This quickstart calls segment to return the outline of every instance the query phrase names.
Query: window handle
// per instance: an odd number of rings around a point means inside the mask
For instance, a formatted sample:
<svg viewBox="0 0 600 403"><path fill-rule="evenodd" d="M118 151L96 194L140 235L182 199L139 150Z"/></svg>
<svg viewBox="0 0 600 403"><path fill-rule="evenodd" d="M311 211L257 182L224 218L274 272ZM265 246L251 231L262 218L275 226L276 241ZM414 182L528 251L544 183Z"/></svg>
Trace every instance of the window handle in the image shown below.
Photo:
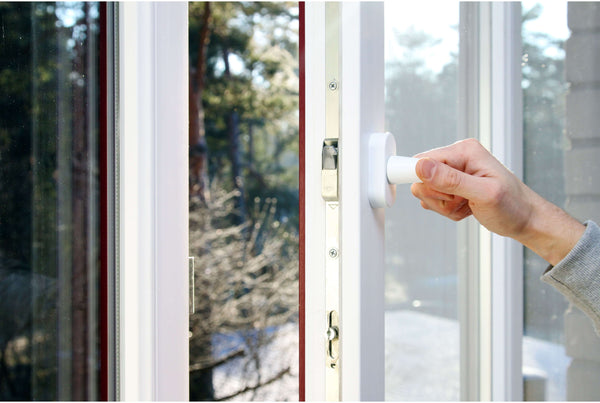
<svg viewBox="0 0 600 403"><path fill-rule="evenodd" d="M368 195L370 203L373 208L391 207L395 201L396 187L397 184L407 184L421 181L416 174L416 165L419 158L396 156L396 143L392 134L388 132L384 133L375 133L370 135L368 153Z"/></svg>
<svg viewBox="0 0 600 403"><path fill-rule="evenodd" d="M388 158L386 170L388 183L393 184L407 184L421 181L416 173L416 166L418 158L399 156L392 156Z"/></svg>

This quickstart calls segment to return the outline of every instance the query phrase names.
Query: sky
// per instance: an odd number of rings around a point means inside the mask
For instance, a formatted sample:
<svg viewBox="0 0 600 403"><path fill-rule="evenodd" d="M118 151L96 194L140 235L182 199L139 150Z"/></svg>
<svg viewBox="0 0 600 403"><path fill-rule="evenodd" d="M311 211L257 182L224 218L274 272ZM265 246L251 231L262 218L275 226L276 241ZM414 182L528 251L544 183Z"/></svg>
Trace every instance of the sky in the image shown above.
<svg viewBox="0 0 600 403"><path fill-rule="evenodd" d="M402 49L396 43L394 39L394 30L401 32L405 31L411 26L441 40L439 44L431 48L425 55L427 59L429 68L436 72L440 70L450 59L450 52L458 52L458 33L456 29L459 21L459 2L454 0L423 0L418 2L394 1L389 0L384 2L385 12L385 54L386 62L402 57ZM543 11L539 19L527 23L526 30L548 33L557 38L566 39L569 35L566 18L566 1L562 0L540 1L525 0L522 4L524 10L530 9L537 3L542 3Z"/></svg>
<svg viewBox="0 0 600 403"><path fill-rule="evenodd" d="M386 62L402 57L402 50L396 43L394 39L394 31L402 32L413 26L418 30L424 31L434 37L442 41L427 53L428 67L435 71L439 71L450 59L450 52L458 52L458 32L452 28L458 26L459 14L458 1L446 0L429 1L425 0L417 2L389 1L384 2L385 36L385 56Z"/></svg>

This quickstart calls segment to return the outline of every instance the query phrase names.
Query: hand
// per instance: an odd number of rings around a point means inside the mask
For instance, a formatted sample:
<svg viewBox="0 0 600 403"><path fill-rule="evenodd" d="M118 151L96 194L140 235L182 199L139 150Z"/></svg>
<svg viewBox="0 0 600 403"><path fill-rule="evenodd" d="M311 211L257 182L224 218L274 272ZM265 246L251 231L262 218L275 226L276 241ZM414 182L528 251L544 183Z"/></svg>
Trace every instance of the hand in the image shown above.
<svg viewBox="0 0 600 403"><path fill-rule="evenodd" d="M472 215L487 229L500 235L511 237L529 247L552 264L558 263L572 248L585 230L584 226L560 209L544 199L528 187L503 165L476 140L468 139L449 146L432 150L415 156L421 158L416 167L417 174L423 182L413 184L410 191L421 200L421 206L457 221Z"/></svg>

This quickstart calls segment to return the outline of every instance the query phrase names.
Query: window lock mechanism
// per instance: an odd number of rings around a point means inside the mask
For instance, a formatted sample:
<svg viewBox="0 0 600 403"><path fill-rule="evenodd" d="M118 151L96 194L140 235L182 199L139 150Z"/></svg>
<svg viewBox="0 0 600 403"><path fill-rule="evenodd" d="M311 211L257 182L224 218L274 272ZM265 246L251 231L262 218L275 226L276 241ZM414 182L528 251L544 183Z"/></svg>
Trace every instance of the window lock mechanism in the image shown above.
<svg viewBox="0 0 600 403"><path fill-rule="evenodd" d="M325 139L323 143L322 154L322 197L327 202L339 200L338 181L338 139Z"/></svg>

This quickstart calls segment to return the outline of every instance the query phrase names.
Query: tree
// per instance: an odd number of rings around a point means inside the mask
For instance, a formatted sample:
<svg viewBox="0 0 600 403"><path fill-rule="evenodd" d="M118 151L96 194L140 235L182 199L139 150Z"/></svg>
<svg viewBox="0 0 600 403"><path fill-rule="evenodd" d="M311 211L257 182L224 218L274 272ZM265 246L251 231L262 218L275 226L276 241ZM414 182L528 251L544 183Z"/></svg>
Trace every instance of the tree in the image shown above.
<svg viewBox="0 0 600 403"><path fill-rule="evenodd" d="M297 234L275 219L277 200L269 198L262 203L257 201L255 205L257 220L232 226L227 218L235 203L233 192L226 193L221 187L213 185L211 192L213 199L210 208L197 201L190 213L190 249L195 251L196 314L191 317L190 362L190 396L192 400L224 400L248 392L253 392L261 387L289 374L291 368L285 357L277 361L278 368L274 374L266 371L262 350L278 336L277 328L297 319L298 287L298 261ZM235 367L234 378L243 378L246 382L238 386L215 390L212 377L214 368L228 364ZM244 395L244 400L250 400L249 395Z"/></svg>
<svg viewBox="0 0 600 403"><path fill-rule="evenodd" d="M190 151L189 155L190 163L190 193L199 197L205 203L207 199L207 148L204 115L203 95L204 95L207 60L206 62L209 39L209 25L211 22L211 2L205 2L201 14L198 10L198 6L190 9L190 17L194 16L200 20L200 25L198 39L196 61L196 66L190 68L189 109L189 145Z"/></svg>
<svg viewBox="0 0 600 403"><path fill-rule="evenodd" d="M190 4L190 82L190 254L196 257L197 311L191 320L190 359L190 395L192 400L212 400L257 393L262 387L286 376L290 370L284 366L274 374L266 374L262 354L273 338L275 329L297 320L298 170L297 164L298 100L297 33L294 23L297 19L297 5L288 3L248 2L230 3L209 3ZM214 388L215 369L233 366L247 374L249 383L225 392ZM222 337L234 338L237 342L231 351L220 351Z"/></svg>
<svg viewBox="0 0 600 403"><path fill-rule="evenodd" d="M292 193L292 197L285 197L294 206L297 201L297 170L297 159L290 161L290 154L297 155L297 118L298 96L297 35L291 22L298 20L295 8L290 3L242 2L238 3L201 3L190 6L190 60L194 61L192 69L194 98L197 104L198 123L191 124L190 138L195 142L203 136L206 143L202 157L209 163L195 164L200 158L192 157L194 167L201 165L209 170L209 180L227 175L230 179L221 181L223 185L238 192L237 211L238 223L247 214L246 203L264 192L264 188L275 188L278 193ZM281 203L281 214L289 209ZM191 184L199 189L203 186Z"/></svg>

